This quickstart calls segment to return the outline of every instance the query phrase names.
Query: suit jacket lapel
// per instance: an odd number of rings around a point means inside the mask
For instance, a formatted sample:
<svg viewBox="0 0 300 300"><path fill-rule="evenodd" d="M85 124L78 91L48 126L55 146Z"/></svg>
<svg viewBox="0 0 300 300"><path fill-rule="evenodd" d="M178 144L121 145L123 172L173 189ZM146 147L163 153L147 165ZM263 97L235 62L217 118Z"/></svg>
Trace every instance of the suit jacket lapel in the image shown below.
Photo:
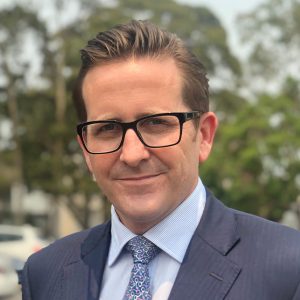
<svg viewBox="0 0 300 300"><path fill-rule="evenodd" d="M74 260L64 267L64 279L62 285L64 291L63 300L98 300L99 296L102 279L110 244L110 221L107 224L93 228L81 246L81 257Z"/></svg>
<svg viewBox="0 0 300 300"><path fill-rule="evenodd" d="M235 246L239 240L234 214L216 199L207 191L207 200L205 209L202 217L188 248L184 259L180 268L175 282L169 298L171 300L187 299L191 300L195 299L224 299L240 272L241 268L233 262L228 259L227 255Z"/></svg>
<svg viewBox="0 0 300 300"><path fill-rule="evenodd" d="M168 300L178 300L187 299L191 300L208 299L224 299L241 271L240 267L228 259L227 254L235 247L239 240L234 214L216 199L207 191L207 201L203 215L188 248ZM74 260L64 267L64 279L62 283L63 292L62 300L98 300L101 286L102 279L110 244L110 221L107 224L93 228L86 239L83 243L81 249L81 257L75 256Z"/></svg>

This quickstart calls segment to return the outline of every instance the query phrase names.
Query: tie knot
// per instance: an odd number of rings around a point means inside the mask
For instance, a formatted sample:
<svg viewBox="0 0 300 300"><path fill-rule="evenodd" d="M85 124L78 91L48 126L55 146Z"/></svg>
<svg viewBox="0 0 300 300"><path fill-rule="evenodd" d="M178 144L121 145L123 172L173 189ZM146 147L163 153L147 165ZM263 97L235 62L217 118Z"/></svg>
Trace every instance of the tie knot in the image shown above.
<svg viewBox="0 0 300 300"><path fill-rule="evenodd" d="M160 249L154 244L143 236L137 236L128 241L127 245L126 243L126 248L132 255L134 263L138 263L147 264L160 252Z"/></svg>

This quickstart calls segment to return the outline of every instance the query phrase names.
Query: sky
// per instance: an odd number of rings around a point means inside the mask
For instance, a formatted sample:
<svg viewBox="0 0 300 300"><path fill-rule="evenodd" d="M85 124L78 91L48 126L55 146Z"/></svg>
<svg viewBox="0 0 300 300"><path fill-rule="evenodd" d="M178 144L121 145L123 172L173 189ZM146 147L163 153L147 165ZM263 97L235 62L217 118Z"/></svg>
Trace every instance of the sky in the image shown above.
<svg viewBox="0 0 300 300"><path fill-rule="evenodd" d="M182 3L197 5L203 5L209 7L220 19L223 24L230 33L230 34L234 34L234 29L235 27L234 22L235 18L239 13L246 12L253 9L260 4L266 0L237 1L239 0L175 0ZM21 3L25 0L0 0L0 7L8 5L12 5L12 3L17 2ZM38 2L44 7L46 6L49 0L39 0Z"/></svg>
<svg viewBox="0 0 300 300"><path fill-rule="evenodd" d="M210 8L227 24L231 24L238 13L246 12L253 9L254 8L260 4L264 2L264 0L239 1L237 0L176 0L183 3L185 3L199 5L204 5Z"/></svg>
<svg viewBox="0 0 300 300"><path fill-rule="evenodd" d="M238 32L235 24L235 20L238 14L250 11L266 0L253 0L249 1L227 0L175 0L182 3L194 5L207 6L218 17L228 33L228 42L232 52L242 61L247 55L247 49L239 43ZM78 6L76 5L76 1L68 1L68 13L63 12L59 15L55 14L49 7L49 0L0 0L0 8L6 6L12 6L16 3L30 3L34 6L38 5L40 13L42 18L47 20L48 25L54 32L59 27L73 21L74 17L80 12ZM24 56L26 56L27 52L31 53L35 50L28 47L28 51L24 51ZM101 0L107 2L114 0ZM155 0L158 1L165 1L163 0Z"/></svg>
<svg viewBox="0 0 300 300"><path fill-rule="evenodd" d="M266 1L264 0L239 1L237 0L177 0L178 2L190 4L195 5L203 5L208 7L222 20L223 24L227 27L232 27L234 24L234 20L236 16L240 13L246 12L251 10L256 7L262 3Z"/></svg>
<svg viewBox="0 0 300 300"><path fill-rule="evenodd" d="M264 2L266 0L253 0L249 1L229 0L177 0L178 2L195 5L202 5L207 7L211 9L214 14L219 18L222 24L226 29L228 33L228 41L232 50L234 54L242 58L243 52L239 51L241 45L239 44L238 33L236 29L235 19L240 13L244 13L252 10Z"/></svg>
<svg viewBox="0 0 300 300"><path fill-rule="evenodd" d="M256 7L260 4L266 0L237 1L239 0L176 0L179 2L194 5L201 5L206 6L212 10L220 20L223 25L226 29L228 33L228 41L233 53L241 59L242 59L245 52L242 47L239 43L238 36L235 23L236 16L241 13L250 11ZM24 2L28 3L28 0L0 0L0 7L11 6L16 2L20 3ZM44 11L47 11L47 7L50 0L37 0L40 6L42 6ZM30 0L32 3L36 3L36 0ZM72 18L72 14L68 14L69 17ZM77 11L75 7L73 11ZM75 3L70 1L69 3ZM55 23L58 20L54 20Z"/></svg>
<svg viewBox="0 0 300 300"><path fill-rule="evenodd" d="M212 10L219 18L229 34L229 42L235 54L240 55L236 49L239 45L235 22L235 19L238 14L249 11L253 9L266 0L237 1L239 0L175 0L182 3L194 5L202 5L206 6ZM16 2L20 3L24 2L28 3L28 1L22 0L0 0L0 8L4 6L11 5ZM45 9L49 0L39 0L38 3ZM36 1L30 0L34 3ZM108 2L111 0L105 0Z"/></svg>

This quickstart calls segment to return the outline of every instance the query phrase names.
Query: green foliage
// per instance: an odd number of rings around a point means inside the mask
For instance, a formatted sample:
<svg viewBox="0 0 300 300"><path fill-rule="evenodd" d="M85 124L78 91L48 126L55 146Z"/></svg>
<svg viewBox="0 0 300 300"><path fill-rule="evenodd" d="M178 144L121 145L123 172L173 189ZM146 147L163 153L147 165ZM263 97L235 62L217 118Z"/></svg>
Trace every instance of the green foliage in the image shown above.
<svg viewBox="0 0 300 300"><path fill-rule="evenodd" d="M222 25L215 15L208 8L197 6L194 7L177 3L171 0L165 1L149 1L127 0L119 0L117 7L108 7L102 6L94 7L90 17L85 23L86 36L92 37L98 32L106 29L118 23L127 22L132 19L148 19L172 32L176 32L189 46L195 54L199 57L211 74L215 74L220 67L227 69L233 75L240 75L241 71L239 62L231 53L227 43L227 35Z"/></svg>
<svg viewBox="0 0 300 300"><path fill-rule="evenodd" d="M300 2L297 0L269 0L264 2L259 6L249 13L239 16L238 22L239 28L243 42L252 46L252 50L250 54L248 67L251 68L254 74L266 76L277 79L277 75L281 73L287 73L296 66L299 70L298 56L299 56L300 45L299 41L300 35Z"/></svg>
<svg viewBox="0 0 300 300"><path fill-rule="evenodd" d="M8 90L13 86L16 95L18 146L22 151L23 160L22 173L28 190L41 189L54 195L71 195L77 192L83 192L88 196L99 191L96 185L92 182L77 144L75 128L77 121L71 98L71 93L80 63L79 50L85 46L86 42L98 33L118 23L126 22L132 19L148 19L179 35L204 63L211 76L218 77L221 70L226 70L228 77L222 90L212 91L212 107L219 115L220 125L212 155L199 170L204 182L223 200L234 207L277 220L283 211L299 195L299 185L295 180L299 174L299 136L300 132L299 111L299 82L291 76L287 78L280 93L275 96L261 94L254 99L246 99L238 95L233 88L242 75L240 63L232 54L227 43L227 33L218 19L209 9L199 6L193 7L177 3L173 0L157 1L122 0L116 1L114 6L101 4L96 1L80 0L82 14L72 23L53 33L48 32L47 27L38 16L38 12L30 11L26 8L17 6L12 9L0 11L0 45L1 57L14 57L19 67L15 68L8 64L4 68L4 64L11 60L0 59L2 69L1 77L7 78L0 90L0 117L13 120L7 108L10 100ZM259 70L265 71L274 66L274 59L266 50L265 45L261 40L274 38L261 29L271 27L281 33L273 42L287 48L299 38L299 10L296 1L289 0L294 9L284 9L281 17L279 12L283 4L283 0L271 0L263 6L264 15L256 12L243 17L244 36L247 41L250 37L257 45L254 49L251 64ZM28 64L37 63L34 57L24 61L18 60L16 53L21 53L24 34L33 31L43 57L40 77L47 83L42 86L35 85L27 86L26 76ZM15 159L16 144L12 135L9 147L2 150L0 160L0 167L3 175L0 179L0 195L8 195L9 186L15 181L17 167ZM270 53L285 57L285 52L275 50ZM58 1L58 9L62 9L67 1ZM282 67L278 56L276 67ZM260 35L253 40L254 33Z"/></svg>
<svg viewBox="0 0 300 300"><path fill-rule="evenodd" d="M300 164L299 156L300 142L298 137L300 133L299 120L300 106L295 106L295 100L286 94L276 96L260 95L255 102L240 102L240 107L235 111L235 115L221 123L212 155L208 161L199 169L203 175L205 183L213 188L217 195L224 200L231 206L275 220L279 219L283 210L288 208L289 203L296 200L299 193L300 187L295 180L299 176Z"/></svg>
<svg viewBox="0 0 300 300"><path fill-rule="evenodd" d="M96 189L94 184L90 184L90 177L83 162L78 160L79 149L75 141L75 126L77 122L72 104L71 97L72 86L80 64L79 49L85 46L87 40L95 36L98 32L106 29L118 23L126 22L135 18L141 19L147 18L179 34L201 58L205 62L212 73L216 70L216 64L211 53L218 54L224 68L228 68L234 74L240 72L238 61L230 53L226 40L226 33L219 21L208 9L201 7L192 7L171 1L152 1L144 2L133 0L121 0L114 6L107 6L88 1L82 1L82 9L85 13L82 19L78 18L74 23L60 29L56 32L50 34L35 12L19 6L0 12L2 23L1 30L6 32L5 36L15 39L14 45L20 45L23 35L30 30L35 30L36 37L41 37L40 41L44 59L41 75L49 86L45 88L21 89L17 91L18 120L20 131L20 145L24 158L22 167L26 184L30 189L39 188L54 194L72 194L81 188L88 189L87 193L94 193ZM9 40L5 40L5 50L10 55ZM63 9L65 2L59 0L57 9ZM7 99L2 104L3 108L11 100ZM59 106L60 101L66 102L63 106ZM58 116L62 116L63 120L59 120ZM57 76L61 77L57 83ZM12 33L16 31L18 35ZM81 171L76 171L79 167Z"/></svg>

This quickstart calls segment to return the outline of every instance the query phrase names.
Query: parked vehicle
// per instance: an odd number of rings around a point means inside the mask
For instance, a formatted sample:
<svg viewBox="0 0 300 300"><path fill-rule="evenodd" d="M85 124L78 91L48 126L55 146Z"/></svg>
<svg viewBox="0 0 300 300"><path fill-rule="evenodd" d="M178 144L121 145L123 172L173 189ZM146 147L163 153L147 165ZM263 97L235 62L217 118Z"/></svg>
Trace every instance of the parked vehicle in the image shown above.
<svg viewBox="0 0 300 300"><path fill-rule="evenodd" d="M0 224L0 253L5 254L25 262L29 256L33 253L38 251L42 248L48 244L40 238L37 229L29 225L20 226L8 225Z"/></svg>
<svg viewBox="0 0 300 300"><path fill-rule="evenodd" d="M18 284L18 277L16 272L14 268L17 264L18 266L20 262L6 255L0 254L0 299L11 296L15 295L20 289L19 285Z"/></svg>

